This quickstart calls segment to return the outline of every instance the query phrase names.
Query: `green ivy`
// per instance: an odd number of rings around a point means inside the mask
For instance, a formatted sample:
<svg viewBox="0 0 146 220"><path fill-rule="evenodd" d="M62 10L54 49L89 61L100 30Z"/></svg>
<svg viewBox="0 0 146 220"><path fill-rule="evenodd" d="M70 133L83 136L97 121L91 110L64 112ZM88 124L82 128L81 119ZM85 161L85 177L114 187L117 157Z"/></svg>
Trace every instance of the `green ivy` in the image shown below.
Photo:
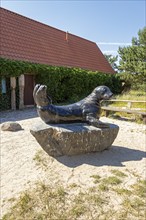
<svg viewBox="0 0 146 220"><path fill-rule="evenodd" d="M1 79L0 82L0 110L7 110L11 108L11 96L10 83L10 79L7 79L7 83L6 88L7 92L3 94L2 93L2 88Z"/></svg>
<svg viewBox="0 0 146 220"><path fill-rule="evenodd" d="M73 68L54 66L50 66L43 64L39 64L21 61L11 60L0 58L0 70L1 74L0 76L6 78L12 76L17 77L23 74L27 73L35 75L36 83L45 84L48 88L48 93L52 98L54 102L64 102L69 101L71 102L76 101L86 96L96 87L100 85L105 85L109 87L112 91L112 92L116 94L121 92L122 87L120 78L118 74L109 74L98 72L94 72L77 68ZM1 92L0 96L2 96Z"/></svg>

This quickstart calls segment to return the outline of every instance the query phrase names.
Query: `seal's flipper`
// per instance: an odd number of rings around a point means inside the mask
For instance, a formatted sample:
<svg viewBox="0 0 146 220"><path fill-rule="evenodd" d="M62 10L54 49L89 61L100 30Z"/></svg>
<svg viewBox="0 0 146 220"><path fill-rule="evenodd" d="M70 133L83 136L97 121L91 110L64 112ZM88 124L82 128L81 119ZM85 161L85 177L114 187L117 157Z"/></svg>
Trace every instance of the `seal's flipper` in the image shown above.
<svg viewBox="0 0 146 220"><path fill-rule="evenodd" d="M98 121L100 120L90 115L87 115L86 118L87 123L95 127L100 128L109 128L109 125L100 121Z"/></svg>

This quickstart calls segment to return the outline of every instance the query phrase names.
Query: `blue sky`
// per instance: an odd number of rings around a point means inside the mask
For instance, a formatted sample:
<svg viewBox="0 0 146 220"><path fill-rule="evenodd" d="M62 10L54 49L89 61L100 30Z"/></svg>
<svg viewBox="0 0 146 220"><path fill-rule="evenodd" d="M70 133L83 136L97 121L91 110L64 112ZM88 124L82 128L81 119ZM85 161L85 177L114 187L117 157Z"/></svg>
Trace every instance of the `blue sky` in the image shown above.
<svg viewBox="0 0 146 220"><path fill-rule="evenodd" d="M103 53L116 55L119 46L127 46L131 41L132 37L137 37L137 33L139 29L142 29L145 25L146 18L145 17L146 5L145 0L117 0L113 1L109 0L96 0L92 1L82 0L81 1L77 0L65 0L67 1L59 0L60 1L54 0L55 1L47 0L1 0L1 7L5 8L18 13L25 16L62 30L67 31L71 33L95 42L99 46Z"/></svg>

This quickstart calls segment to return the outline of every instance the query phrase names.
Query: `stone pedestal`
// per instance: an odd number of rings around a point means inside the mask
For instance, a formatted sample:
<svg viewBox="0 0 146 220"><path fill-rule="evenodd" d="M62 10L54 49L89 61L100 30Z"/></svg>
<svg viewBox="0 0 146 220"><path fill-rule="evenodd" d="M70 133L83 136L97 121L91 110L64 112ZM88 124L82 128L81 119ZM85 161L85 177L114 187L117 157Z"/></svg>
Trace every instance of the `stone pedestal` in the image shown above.
<svg viewBox="0 0 146 220"><path fill-rule="evenodd" d="M43 122L41 122L35 126L30 130L31 134L35 137L37 141L41 146L49 155L54 157L66 155L74 155L87 153L92 152L102 151L110 147L117 136L119 130L118 126L113 124L109 124L109 128L106 128L102 129L87 125L88 124L82 123L66 124L48 125Z"/></svg>

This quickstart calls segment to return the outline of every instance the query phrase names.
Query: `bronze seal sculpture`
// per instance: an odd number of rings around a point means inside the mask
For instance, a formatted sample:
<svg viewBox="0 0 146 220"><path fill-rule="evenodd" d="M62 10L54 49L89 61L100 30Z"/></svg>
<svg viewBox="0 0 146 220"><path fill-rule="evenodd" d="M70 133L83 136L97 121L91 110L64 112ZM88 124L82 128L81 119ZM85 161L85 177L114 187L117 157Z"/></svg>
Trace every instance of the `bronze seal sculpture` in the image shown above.
<svg viewBox="0 0 146 220"><path fill-rule="evenodd" d="M47 86L43 85L37 84L34 89L33 94L34 99L37 106L37 110L38 114L43 121L48 124L69 123L81 122L85 122L96 127L106 128L108 125L99 121L100 115L100 103L102 100L106 100L110 98L113 94L107 86L100 86L96 87L90 95L78 102L72 104L61 106L53 105L52 102L51 98L47 95Z"/></svg>

